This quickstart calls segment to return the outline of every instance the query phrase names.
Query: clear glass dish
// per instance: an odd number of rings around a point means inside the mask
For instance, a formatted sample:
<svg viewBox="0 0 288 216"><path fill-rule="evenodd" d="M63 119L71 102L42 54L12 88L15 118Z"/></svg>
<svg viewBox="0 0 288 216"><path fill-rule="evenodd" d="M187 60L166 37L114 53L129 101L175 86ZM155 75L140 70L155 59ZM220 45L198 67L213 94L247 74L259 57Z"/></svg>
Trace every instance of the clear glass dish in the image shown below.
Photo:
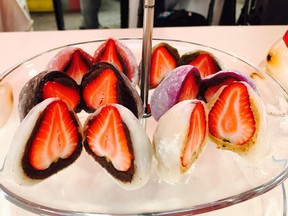
<svg viewBox="0 0 288 216"><path fill-rule="evenodd" d="M216 210L201 214L198 216L221 216L226 215L241 216L245 215L254 216L283 216L287 215L287 204L286 195L287 187L286 190L283 182L281 185L269 191L262 195L234 205L224 208ZM41 214L39 213L33 213L18 206L17 206L5 199L0 196L0 214L8 216L9 215L34 216Z"/></svg>
<svg viewBox="0 0 288 216"><path fill-rule="evenodd" d="M20 186L6 174L5 163L11 140L19 123L18 110L18 96L21 89L26 82L44 69L49 60L61 49L68 46L75 46L80 47L91 55L104 40L90 41L67 45L49 50L26 60L0 75L0 84L8 83L12 87L14 101L11 114L5 123L0 129L1 146L0 161L0 189L5 198L23 208L36 214L63 215L132 214L179 214L197 214L214 211L223 208L248 200L263 194L281 184L288 176L288 169L287 165L288 153L288 107L287 94L279 84L254 65L234 55L203 45L184 41L157 39L153 39L153 46L161 42L166 42L177 48L180 54L196 50L205 50L214 54L222 63L223 67L240 71L255 78L258 91L265 105L266 111L265 117L268 125L265 139L269 144L269 153L258 163L250 163L240 158L235 154L227 151L216 149L215 145L208 144L201 156L190 179L185 183L173 185L164 182L160 180L153 165L152 173L149 182L141 189L134 191L127 191L119 187L108 174L93 161L84 151L78 160L66 169L38 184L33 186ZM124 38L121 40L133 51L139 64L141 60L142 39ZM151 117L146 119L147 126L146 131L151 139L157 122Z"/></svg>

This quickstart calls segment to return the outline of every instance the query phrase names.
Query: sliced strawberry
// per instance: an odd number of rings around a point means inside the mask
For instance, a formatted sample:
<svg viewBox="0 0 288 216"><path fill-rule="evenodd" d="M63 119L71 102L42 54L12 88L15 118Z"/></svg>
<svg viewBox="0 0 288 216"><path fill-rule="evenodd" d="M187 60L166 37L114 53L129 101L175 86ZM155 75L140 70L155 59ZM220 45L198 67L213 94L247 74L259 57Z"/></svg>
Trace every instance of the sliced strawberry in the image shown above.
<svg viewBox="0 0 288 216"><path fill-rule="evenodd" d="M37 103L38 103L48 98L58 98L62 100L72 109L76 112L82 111L81 110L81 92L80 88L74 80L66 74L62 72L58 71L54 71L47 73L41 80L36 90L36 95L39 99L36 99Z"/></svg>
<svg viewBox="0 0 288 216"><path fill-rule="evenodd" d="M241 81L247 83L253 90L257 92L257 90L255 82L251 77L237 71L233 70L222 70L214 74L207 76L204 78L202 80L197 98L206 101L204 102L209 102L219 89L224 86L227 85L232 84L230 83Z"/></svg>
<svg viewBox="0 0 288 216"><path fill-rule="evenodd" d="M43 99L51 98L55 97L60 98L64 101L65 101L68 106L72 109L75 110L80 102L80 95L78 91L76 89L68 87L60 83L51 81L45 83L42 90L43 92Z"/></svg>
<svg viewBox="0 0 288 216"><path fill-rule="evenodd" d="M213 74L217 72L214 61L210 55L206 53L201 53L193 60L188 63L194 66L198 69L200 73L202 78L207 76L208 75Z"/></svg>
<svg viewBox="0 0 288 216"><path fill-rule="evenodd" d="M70 77L66 74L60 71L45 71L38 74L28 81L22 89L19 95L19 100L18 104L20 121L22 121L31 109L44 100L48 98L57 98L61 99L75 112L80 112L82 108L81 90L79 85Z"/></svg>
<svg viewBox="0 0 288 216"><path fill-rule="evenodd" d="M236 81L237 81L237 80L231 77L231 78L223 80L221 83L219 83L212 85L206 89L204 95L206 103L207 101L208 103L211 99L216 93L220 88L226 85L228 85Z"/></svg>
<svg viewBox="0 0 288 216"><path fill-rule="evenodd" d="M195 66L199 71L201 76L201 78L203 78L209 75L214 74L222 69L218 61L214 55L206 51L194 51L196 52L191 52L183 54L179 60L178 65L186 65L186 64Z"/></svg>
<svg viewBox="0 0 288 216"><path fill-rule="evenodd" d="M36 124L27 145L25 152L26 157L23 157L22 164L23 162L23 168L30 177L38 179L45 178L62 169L72 163L80 154L82 147L82 136L79 130L80 127L76 119L76 115L72 115L66 104L60 100L55 100L48 105L41 115Z"/></svg>
<svg viewBox="0 0 288 216"><path fill-rule="evenodd" d="M234 82L223 89L218 98L211 109L208 116L209 127L209 131L212 136L215 137L225 143L229 143L240 146L246 144L253 136L256 130L256 124L253 112L251 108L249 93L247 88L245 84L240 82Z"/></svg>
<svg viewBox="0 0 288 216"><path fill-rule="evenodd" d="M151 63L150 80L150 88L156 88L159 84L167 75L171 71L176 68L179 57L178 51L174 48L165 43L162 43L153 48Z"/></svg>
<svg viewBox="0 0 288 216"><path fill-rule="evenodd" d="M66 47L60 51L51 59L47 65L45 70L48 71L52 71L56 70L61 71L66 73L71 77L79 84L81 83L81 80L84 74L87 73L94 63L94 60L92 56L80 48L76 47Z"/></svg>
<svg viewBox="0 0 288 216"><path fill-rule="evenodd" d="M117 54L117 50L115 42L113 39L108 39L106 45L106 46L102 53L96 60L96 62L102 61L107 62L109 62L113 64L122 72L124 72L123 69L122 62L121 64L121 59L119 59L119 55Z"/></svg>
<svg viewBox="0 0 288 216"><path fill-rule="evenodd" d="M120 172L130 172L134 170L133 163L134 158L133 153L132 145L129 133L126 124L122 120L119 112L115 106L108 105L103 107L99 113L91 118L87 124L84 132L86 139L84 142L84 145L88 153L92 155L107 171L117 178L121 178ZM128 177L124 177L120 180L130 181L133 179L125 179Z"/></svg>
<svg viewBox="0 0 288 216"><path fill-rule="evenodd" d="M137 86L139 79L139 74L138 65L135 57L133 53L125 44L118 40L113 38L109 38L102 44L98 47L94 54L94 59L95 63L102 62L108 62L112 64L129 79L133 86Z"/></svg>
<svg viewBox="0 0 288 216"><path fill-rule="evenodd" d="M70 58L70 60L63 69L63 71L71 77L79 84L80 84L83 76L89 71L93 64L93 61L92 57L85 52L80 49L76 49L73 53Z"/></svg>
<svg viewBox="0 0 288 216"><path fill-rule="evenodd" d="M183 149L183 153L181 157L181 162L183 167L189 168L192 163L196 160L200 151L201 151L204 144L205 139L206 135L206 115L204 107L202 103L198 102L195 106L191 114L190 121L190 123L187 137L186 142Z"/></svg>
<svg viewBox="0 0 288 216"><path fill-rule="evenodd" d="M95 109L95 110L102 106L107 104L110 103L118 103L117 88L117 78L113 70L109 69L105 69L93 80L86 85L83 91L83 98L85 102L86 105Z"/></svg>
<svg viewBox="0 0 288 216"><path fill-rule="evenodd" d="M185 77L185 81L184 79L179 95L178 103L179 102L185 100L191 99L195 99L198 93L199 89L199 78L194 74L196 73L190 73Z"/></svg>
<svg viewBox="0 0 288 216"><path fill-rule="evenodd" d="M111 64L107 62L99 62L93 67L89 73L84 76L81 84L82 92L82 96L84 104L84 110L87 112L93 112L100 107L109 103L117 103L122 105L129 109L136 117L140 117L143 112L143 108L141 99L135 88L131 84L127 77Z"/></svg>
<svg viewBox="0 0 288 216"><path fill-rule="evenodd" d="M283 37L284 42L287 48L288 48L288 30L287 30Z"/></svg>

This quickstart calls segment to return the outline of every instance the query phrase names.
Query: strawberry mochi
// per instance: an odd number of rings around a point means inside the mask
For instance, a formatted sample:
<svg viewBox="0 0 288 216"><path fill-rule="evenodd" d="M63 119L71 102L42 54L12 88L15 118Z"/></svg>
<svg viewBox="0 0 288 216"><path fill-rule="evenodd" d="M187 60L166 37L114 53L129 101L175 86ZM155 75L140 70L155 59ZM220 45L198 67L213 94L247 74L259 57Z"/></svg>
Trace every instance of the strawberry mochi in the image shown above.
<svg viewBox="0 0 288 216"><path fill-rule="evenodd" d="M84 125L84 146L86 150L95 160L99 164L106 170L121 187L128 190L135 190L144 186L147 182L150 176L152 163L152 146L148 137L148 136L139 121L130 110L119 104L106 104L88 117Z"/></svg>
<svg viewBox="0 0 288 216"><path fill-rule="evenodd" d="M90 69L94 63L94 61L93 57L82 49L78 47L65 47L54 56L48 63L45 69L45 70L50 71L55 71L53 70L61 71L65 73L75 80L77 84L80 84L82 79L83 75L87 73Z"/></svg>
<svg viewBox="0 0 288 216"><path fill-rule="evenodd" d="M126 75L134 87L138 84L139 80L139 72L137 63L136 58L132 52L127 46L127 45L123 43L119 40L115 38L109 38L97 48L95 52L93 57L95 63L102 62L108 62L112 64L121 72Z"/></svg>
<svg viewBox="0 0 288 216"><path fill-rule="evenodd" d="M126 76L121 72L112 64L108 62L97 62L91 69L83 78L81 84L81 88L83 103L83 108L85 111L90 113L107 104L112 103L116 103L121 104L126 107L133 112L134 115L138 118L142 117L143 111L143 106L142 101L138 93Z"/></svg>
<svg viewBox="0 0 288 216"><path fill-rule="evenodd" d="M220 148L230 150L239 153L248 153L253 148L260 136L264 136L263 132L266 130L265 108L259 95L245 82L235 82L221 87L208 104L208 126L209 136L219 149Z"/></svg>
<svg viewBox="0 0 288 216"><path fill-rule="evenodd" d="M166 43L163 42L156 45L152 48L151 60L150 79L150 89L156 88L167 75L174 69L178 66L178 61L180 57L180 56L177 49Z"/></svg>
<svg viewBox="0 0 288 216"><path fill-rule="evenodd" d="M207 51L201 50L194 50L196 51L188 52L186 53L181 56L179 60L178 65L192 65L196 67L199 71L201 78L203 78L209 75L214 74L222 69L222 67L219 60L211 53Z"/></svg>
<svg viewBox="0 0 288 216"><path fill-rule="evenodd" d="M151 112L153 117L157 120L167 111L175 104L183 100L190 99L198 99L202 100L207 103L211 100L211 99L222 86L227 85L231 83L241 81L245 82L251 86L253 90L257 91L255 83L253 79L248 76L241 73L235 70L227 69L219 71L213 74L207 76L201 79L199 71L196 67L189 65L183 65L174 69L162 82L155 90L152 94L151 99Z"/></svg>
<svg viewBox="0 0 288 216"><path fill-rule="evenodd" d="M36 105L27 115L19 125L13 138L9 153L10 157L8 157L6 161L8 169L11 174L19 185L32 185L38 183L62 170L70 165L79 157L82 150L82 128L77 116L61 99L49 98Z"/></svg>
<svg viewBox="0 0 288 216"><path fill-rule="evenodd" d="M151 96L151 112L153 117L158 121L163 114L169 110L172 106L180 101L187 99L195 99L198 93L201 79L199 72L194 66L188 65L183 65L185 66L180 66L176 68L160 83Z"/></svg>
<svg viewBox="0 0 288 216"><path fill-rule="evenodd" d="M157 162L157 170L160 178L169 183L175 183L184 182L189 176L193 166L203 149L206 143L207 133L207 111L205 103L199 100L185 100L176 104L170 109L160 118L153 136L153 144L155 155Z"/></svg>
<svg viewBox="0 0 288 216"><path fill-rule="evenodd" d="M28 113L31 109L39 103L48 98L58 98L62 100L74 111L78 113L82 110L81 103L81 93L80 88L75 81L71 77L64 73L59 71L53 71L49 72L45 71L38 74L28 81L21 90L19 97L19 101L18 106L20 120L22 120ZM31 97L32 94L35 97Z"/></svg>
<svg viewBox="0 0 288 216"><path fill-rule="evenodd" d="M157 162L157 170L160 178L169 183L175 183L184 182L190 175L193 170L190 166L195 163L202 150L205 145L207 139L211 140L218 148L234 152L241 156L242 162L257 163L269 153L269 148L268 144L265 140L266 122L265 115L265 109L261 99L251 86L247 82L239 81L235 81L221 87L215 94L208 103L198 100L185 100L177 103L161 116L159 120L153 136L153 143L155 155Z"/></svg>

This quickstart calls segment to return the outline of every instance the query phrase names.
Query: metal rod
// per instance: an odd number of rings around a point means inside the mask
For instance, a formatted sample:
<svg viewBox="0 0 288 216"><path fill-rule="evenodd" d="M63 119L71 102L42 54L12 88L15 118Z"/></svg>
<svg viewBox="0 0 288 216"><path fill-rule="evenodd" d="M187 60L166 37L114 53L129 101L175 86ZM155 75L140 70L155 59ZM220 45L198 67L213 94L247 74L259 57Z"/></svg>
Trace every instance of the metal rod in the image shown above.
<svg viewBox="0 0 288 216"><path fill-rule="evenodd" d="M152 40L153 25L154 19L154 10L155 0L145 0L144 3L144 9L143 30L142 52L141 73L141 82L140 89L141 91L140 95L143 102L144 110L144 114L143 118L146 118L150 116L150 110L148 102L149 94L150 71L151 65Z"/></svg>

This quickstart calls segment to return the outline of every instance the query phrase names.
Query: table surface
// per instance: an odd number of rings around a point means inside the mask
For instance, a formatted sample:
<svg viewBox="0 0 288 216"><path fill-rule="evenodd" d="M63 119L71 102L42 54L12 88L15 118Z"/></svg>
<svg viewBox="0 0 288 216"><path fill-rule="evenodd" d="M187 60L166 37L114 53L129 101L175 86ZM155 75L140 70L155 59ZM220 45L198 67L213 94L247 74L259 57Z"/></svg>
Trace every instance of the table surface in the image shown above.
<svg viewBox="0 0 288 216"><path fill-rule="evenodd" d="M269 49L280 37L282 37L288 28L287 26L210 26L208 27L184 27L162 28L155 28L153 31L153 38L171 39L175 39L194 42L207 45L239 56L256 65L260 64L264 60ZM142 37L143 32L142 29L102 29L100 30L83 30L61 31L25 32L14 32L0 33L0 45L1 49L0 56L0 74L14 65L32 56L52 48L67 44L78 42L100 39L106 39L109 37L126 38L135 37ZM277 200L282 199L282 190L280 186L258 198L257 198L217 212L209 215L227 215L239 213L239 215L243 215L244 210L251 213L256 211L260 214L259 209L255 209L255 202L273 202L277 210ZM16 207L0 197L0 215L33 215ZM270 214L267 209L266 212L258 215L276 215L272 205ZM278 203L282 209L282 204Z"/></svg>

